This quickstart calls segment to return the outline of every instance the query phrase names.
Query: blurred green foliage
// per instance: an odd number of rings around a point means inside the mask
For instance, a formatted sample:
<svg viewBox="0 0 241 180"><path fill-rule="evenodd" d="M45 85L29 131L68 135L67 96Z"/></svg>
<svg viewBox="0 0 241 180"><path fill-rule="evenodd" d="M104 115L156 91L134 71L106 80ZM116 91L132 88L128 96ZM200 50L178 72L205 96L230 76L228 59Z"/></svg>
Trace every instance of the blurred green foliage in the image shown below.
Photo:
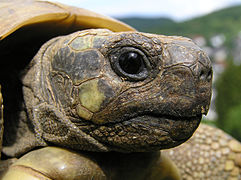
<svg viewBox="0 0 241 180"><path fill-rule="evenodd" d="M228 67L226 69L223 74L219 78L216 85L218 94L216 100L216 108L218 115L218 117L217 126L221 128L225 131L232 135L234 137L241 141L241 66L236 66L232 64L234 63L229 63Z"/></svg>
<svg viewBox="0 0 241 180"><path fill-rule="evenodd" d="M238 33L241 29L241 6L235 6L227 8L209 14L201 17L182 22L176 22L166 18L152 18L154 19L148 18L123 18L119 20L126 22L140 31L160 34L169 35L177 35L189 37L191 38L197 35L201 35L209 40L213 36L219 34L224 34L226 38L225 45L230 48L232 47L232 43Z"/></svg>

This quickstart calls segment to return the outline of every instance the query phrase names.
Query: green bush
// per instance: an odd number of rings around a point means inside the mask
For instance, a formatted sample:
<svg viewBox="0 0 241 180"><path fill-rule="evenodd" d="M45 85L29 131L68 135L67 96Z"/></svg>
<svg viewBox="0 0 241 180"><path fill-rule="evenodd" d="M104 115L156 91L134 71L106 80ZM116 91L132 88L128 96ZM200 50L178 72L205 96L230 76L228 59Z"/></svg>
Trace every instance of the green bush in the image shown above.
<svg viewBox="0 0 241 180"><path fill-rule="evenodd" d="M231 63L230 63L225 71L221 76L218 81L216 85L218 94L217 93L216 104L216 110L218 114L217 126L229 133L236 138L241 141L241 66L236 66Z"/></svg>
<svg viewBox="0 0 241 180"><path fill-rule="evenodd" d="M236 138L236 139L241 140L241 103L237 106L236 106L231 109L230 110L227 115L227 122L225 126L225 130L230 134Z"/></svg>

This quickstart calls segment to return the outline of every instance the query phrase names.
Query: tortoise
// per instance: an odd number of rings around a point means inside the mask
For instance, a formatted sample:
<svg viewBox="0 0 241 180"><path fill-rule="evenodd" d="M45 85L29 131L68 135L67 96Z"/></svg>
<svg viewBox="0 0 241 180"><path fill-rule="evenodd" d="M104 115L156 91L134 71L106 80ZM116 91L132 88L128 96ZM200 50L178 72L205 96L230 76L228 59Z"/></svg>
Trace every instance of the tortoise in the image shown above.
<svg viewBox="0 0 241 180"><path fill-rule="evenodd" d="M180 145L190 138L200 123L203 114L207 114L210 102L212 73L211 63L206 54L188 38L142 33L119 21L82 9L61 4L44 1L22 0L9 1L2 1L0 5L0 14L1 26L0 33L1 67L0 81L4 103L4 133L2 125L1 131L3 135L2 156L2 169L12 163L12 165L3 170L2 179L181 179L180 174L175 164L167 156L161 155L160 150L167 149Z"/></svg>

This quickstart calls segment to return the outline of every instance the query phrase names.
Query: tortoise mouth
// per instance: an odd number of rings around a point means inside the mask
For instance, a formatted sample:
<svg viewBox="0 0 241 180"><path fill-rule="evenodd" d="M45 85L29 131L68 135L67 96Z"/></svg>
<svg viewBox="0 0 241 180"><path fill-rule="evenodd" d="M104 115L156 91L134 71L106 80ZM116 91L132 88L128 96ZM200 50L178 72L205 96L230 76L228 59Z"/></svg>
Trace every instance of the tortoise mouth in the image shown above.
<svg viewBox="0 0 241 180"><path fill-rule="evenodd" d="M170 134L171 138L176 141L178 141L185 140L191 136L198 126L201 120L202 116L200 113L200 115L192 116L180 116L166 115L150 114L146 114L144 115L135 117L127 120L133 122L134 124L136 120L139 124L142 120L145 124L148 123L150 128L155 127L153 128L161 129L166 132Z"/></svg>
<svg viewBox="0 0 241 180"><path fill-rule="evenodd" d="M124 121L115 123L108 123L95 128L90 135L100 142L106 145L111 149L115 151L132 152L141 152L154 151L158 150L171 148L181 144L190 138L197 128L201 121L202 115L198 115L190 117L179 117L167 115L163 115L151 114L147 114L141 115L134 117L128 119Z"/></svg>

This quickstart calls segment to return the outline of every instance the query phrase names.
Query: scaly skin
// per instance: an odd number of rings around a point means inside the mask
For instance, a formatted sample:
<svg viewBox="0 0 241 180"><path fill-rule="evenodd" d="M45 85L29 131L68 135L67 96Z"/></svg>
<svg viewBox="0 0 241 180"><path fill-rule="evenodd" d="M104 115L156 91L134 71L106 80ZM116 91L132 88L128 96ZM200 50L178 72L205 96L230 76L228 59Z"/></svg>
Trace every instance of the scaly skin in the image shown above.
<svg viewBox="0 0 241 180"><path fill-rule="evenodd" d="M164 154L169 156L175 163L178 167L180 171L183 180L241 180L241 143L236 140L221 130L207 125L201 124L190 140L183 144L178 147L168 150L163 150Z"/></svg>

